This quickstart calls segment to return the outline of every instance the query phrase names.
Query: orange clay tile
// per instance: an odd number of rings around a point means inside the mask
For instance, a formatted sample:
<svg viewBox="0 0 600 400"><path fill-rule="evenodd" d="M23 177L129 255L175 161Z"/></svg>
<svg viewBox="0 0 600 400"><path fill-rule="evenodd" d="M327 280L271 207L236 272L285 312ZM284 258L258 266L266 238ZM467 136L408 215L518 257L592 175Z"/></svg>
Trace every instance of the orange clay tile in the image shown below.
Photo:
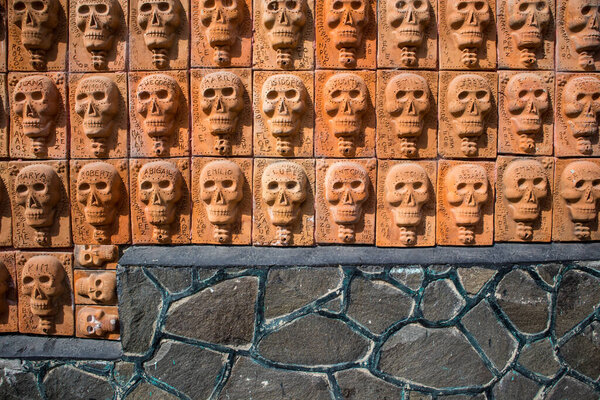
<svg viewBox="0 0 600 400"><path fill-rule="evenodd" d="M189 127L188 114L189 110L188 87L187 71L158 71L160 72L129 73L130 149L130 157L170 157L183 156L189 154Z"/></svg>
<svg viewBox="0 0 600 400"><path fill-rule="evenodd" d="M192 242L204 244L243 244L247 245L251 243L252 217L252 158L237 158L223 159L202 157L192 159Z"/></svg>
<svg viewBox="0 0 600 400"><path fill-rule="evenodd" d="M93 271L76 269L74 272L74 294L75 304L118 305L117 292L117 282L116 271L100 270Z"/></svg>
<svg viewBox="0 0 600 400"><path fill-rule="evenodd" d="M493 244L494 214L495 163L490 162L451 161L443 160L438 163L436 231L436 242L440 245L489 245Z"/></svg>
<svg viewBox="0 0 600 400"><path fill-rule="evenodd" d="M190 163L188 159L180 158L162 159L144 159L130 160L130 181L131 213L133 240L133 244L170 243L190 243Z"/></svg>
<svg viewBox="0 0 600 400"><path fill-rule="evenodd" d="M313 72L270 72L256 71L254 75L253 89L254 93L254 155L265 157L313 157L314 114L313 110L314 98L313 82L314 78Z"/></svg>
<svg viewBox="0 0 600 400"><path fill-rule="evenodd" d="M73 242L77 244L125 244L130 243L129 199L128 190L129 177L127 159L119 160L86 160L70 160L70 186Z"/></svg>
<svg viewBox="0 0 600 400"><path fill-rule="evenodd" d="M10 113L8 96L7 91L7 74L3 73L4 74L0 74L0 157L9 157L9 125Z"/></svg>
<svg viewBox="0 0 600 400"><path fill-rule="evenodd" d="M496 158L497 146L497 74L493 72L444 72L440 72L439 89L439 127L438 150L441 156L448 158Z"/></svg>
<svg viewBox="0 0 600 400"><path fill-rule="evenodd" d="M192 135L192 154L197 155L230 156L252 156L252 71L248 69L229 69L225 70L201 69L191 71Z"/></svg>
<svg viewBox="0 0 600 400"><path fill-rule="evenodd" d="M16 252L16 260L18 277L19 307L19 332L50 335L72 336L74 332L73 295L72 283L73 279L72 264L72 253L60 252Z"/></svg>
<svg viewBox="0 0 600 400"><path fill-rule="evenodd" d="M64 73L9 73L8 78L8 86L10 110L10 154L12 158L39 159L50 159L66 158L67 152L67 136L66 85ZM27 107L31 107L35 112L35 116L26 116ZM42 93L41 99L37 99L37 91ZM24 123L30 127L23 127ZM33 98L35 92L36 99Z"/></svg>
<svg viewBox="0 0 600 400"><path fill-rule="evenodd" d="M595 241L600 240L600 232L598 228L598 218L600 194L600 159L594 158L587 159L557 159L555 168L553 200L553 222L552 241Z"/></svg>
<svg viewBox="0 0 600 400"><path fill-rule="evenodd" d="M0 246L12 246L12 216L11 193L10 188L11 182L11 178L9 166L9 162L5 161L0 161Z"/></svg>
<svg viewBox="0 0 600 400"><path fill-rule="evenodd" d="M557 71L600 71L600 41L597 36L600 35L598 3L587 0L557 0L556 34L557 38Z"/></svg>
<svg viewBox="0 0 600 400"><path fill-rule="evenodd" d="M316 167L317 178L316 205L317 222L315 236L317 243L374 244L375 240L376 187L376 167L377 163L375 159L355 159L351 160L329 159L318 160Z"/></svg>
<svg viewBox="0 0 600 400"><path fill-rule="evenodd" d="M13 332L18 332L18 305L17 301L18 297L18 280L15 262L15 253L11 251L0 252L0 333Z"/></svg>
<svg viewBox="0 0 600 400"><path fill-rule="evenodd" d="M114 306L82 306L78 305L76 308L76 337L95 339L119 340L120 336L120 329L118 311L118 307Z"/></svg>
<svg viewBox="0 0 600 400"><path fill-rule="evenodd" d="M33 161L31 162L9 162L10 177L9 194L12 202L13 244L16 248L33 248L66 247L71 246L70 212L68 182L68 161Z"/></svg>
<svg viewBox="0 0 600 400"><path fill-rule="evenodd" d="M437 121L438 73L427 71L407 71L403 72L379 70L377 74L377 85L379 89L377 93L377 157L382 158L435 158L437 154Z"/></svg>
<svg viewBox="0 0 600 400"><path fill-rule="evenodd" d="M0 72L7 72L7 39L6 18L6 14L7 10L6 6L7 0L0 0L0 10L2 10L2 23L4 27L0 33Z"/></svg>
<svg viewBox="0 0 600 400"><path fill-rule="evenodd" d="M531 155L552 155L553 149L554 114L553 110L555 101L554 90L554 73L539 71L533 72L511 71L499 71L499 80L498 113L499 114L498 153L505 153Z"/></svg>
<svg viewBox="0 0 600 400"><path fill-rule="evenodd" d="M375 105L376 72L372 71L317 71L315 79L316 116L315 129L315 153L317 157L345 157L349 158L358 157L371 157L375 155L376 119L374 103Z"/></svg>
<svg viewBox="0 0 600 400"><path fill-rule="evenodd" d="M554 160L550 157L540 157L532 158L499 156L496 163L497 173L495 210L495 241L531 242L550 242L552 226L552 192L554 177Z"/></svg>
<svg viewBox="0 0 600 400"><path fill-rule="evenodd" d="M310 246L314 244L314 238L315 216L314 212L315 190L314 160L308 159L280 160L276 159L264 159L256 158L254 162L253 194L254 200L252 241L254 245L265 246Z"/></svg>
<svg viewBox="0 0 600 400"><path fill-rule="evenodd" d="M69 78L69 95L71 134L71 143L70 150L72 158L118 158L127 156L127 135L128 117L127 80L126 73L71 74Z"/></svg>
<svg viewBox="0 0 600 400"><path fill-rule="evenodd" d="M119 255L119 249L117 245L91 245L74 245L74 253L75 269L116 269L116 267Z"/></svg>

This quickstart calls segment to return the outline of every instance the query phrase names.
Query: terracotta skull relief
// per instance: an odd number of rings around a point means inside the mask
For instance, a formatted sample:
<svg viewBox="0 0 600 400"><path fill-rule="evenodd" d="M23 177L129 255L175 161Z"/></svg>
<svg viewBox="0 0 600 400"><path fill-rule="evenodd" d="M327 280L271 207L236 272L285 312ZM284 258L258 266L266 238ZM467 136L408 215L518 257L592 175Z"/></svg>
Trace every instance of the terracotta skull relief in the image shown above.
<svg viewBox="0 0 600 400"><path fill-rule="evenodd" d="M341 161L331 165L327 171L325 178L326 200L329 204L329 209L333 222L338 225L338 235L339 239L346 243L354 242L356 236L355 227L360 221L363 215L363 204L368 198L370 194L369 186L370 180L367 170L361 165L357 163L346 161Z"/></svg>
<svg viewBox="0 0 600 400"><path fill-rule="evenodd" d="M385 99L384 108L390 117L396 134L400 141L400 146L399 150L402 155L408 157L413 157L417 156L417 141L423 130L425 117L430 109L432 97L427 81L421 76L411 73L402 73L395 76L390 80L385 89Z"/></svg>
<svg viewBox="0 0 600 400"><path fill-rule="evenodd" d="M49 243L50 237L50 231L55 222L57 210L57 206L61 198L61 181L54 169L48 165L38 164L26 166L20 170L15 180L15 201L17 205L23 208L23 212L25 224L35 230L35 241L40 245Z"/></svg>
<svg viewBox="0 0 600 400"><path fill-rule="evenodd" d="M220 155L225 155L231 153L231 139L238 131L239 122L244 106L244 98L245 88L240 78L236 75L230 72L221 71L205 75L200 83L200 104L205 117L205 123L211 135L216 136L215 149Z"/></svg>
<svg viewBox="0 0 600 400"><path fill-rule="evenodd" d="M211 48L214 50L214 60L217 65L222 66L228 66L231 62L231 50L238 38L238 30L240 22L241 9L243 2L242 0L202 0L200 4L200 21L206 28L206 39Z"/></svg>
<svg viewBox="0 0 600 400"><path fill-rule="evenodd" d="M85 277L78 279L75 283L75 289L77 294L88 299L97 304L112 304L116 303L117 297L117 287L116 274L113 272L100 272L98 273L92 273Z"/></svg>
<svg viewBox="0 0 600 400"><path fill-rule="evenodd" d="M569 134L575 138L577 151L582 154L587 155L592 154L592 142L598 141L598 119L600 112L600 79L589 76L579 76L570 79L564 87L563 94L562 107L567 127Z"/></svg>
<svg viewBox="0 0 600 400"><path fill-rule="evenodd" d="M270 47L277 52L277 63L279 67L286 69L293 67L292 59L294 50L300 43L303 30L307 20L307 9L306 0L260 0L263 8L262 17L262 22L267 31L267 37Z"/></svg>
<svg viewBox="0 0 600 400"><path fill-rule="evenodd" d="M533 225L540 218L541 212L541 207L540 202L548 196L548 178L547 180L545 169L541 163L535 160L515 160L508 165L504 173L502 182L504 195L506 200L506 204L509 211L509 216L516 224L516 234L522 240L531 240L533 237Z"/></svg>
<svg viewBox="0 0 600 400"><path fill-rule="evenodd" d="M146 222L153 226L153 239L158 242L167 242L171 237L171 225L176 221L177 205L183 195L182 191L183 179L178 169L172 163L165 161L155 161L143 165L139 171L138 182L138 192L139 200L145 205L144 210Z"/></svg>
<svg viewBox="0 0 600 400"><path fill-rule="evenodd" d="M59 11L60 5L59 0L16 0L13 4L13 11L15 19L15 23L21 32L21 42L25 48L30 54L32 67L37 70L41 70L46 67L47 57L47 53L55 43L55 35L59 20Z"/></svg>
<svg viewBox="0 0 600 400"><path fill-rule="evenodd" d="M66 274L63 265L56 257L48 255L40 255L31 257L25 264L21 276L22 293L29 298L29 306L31 313L39 318L39 325L35 328L47 334L52 332L54 328L54 318L60 311L60 304L58 304L62 295L67 291Z"/></svg>
<svg viewBox="0 0 600 400"><path fill-rule="evenodd" d="M94 338L103 338L112 333L118 333L119 327L119 316L115 313L106 313L103 308L89 307L82 307L77 314L77 324L78 336Z"/></svg>
<svg viewBox="0 0 600 400"><path fill-rule="evenodd" d="M461 151L466 156L475 156L478 152L478 142L481 135L485 132L487 116L492 108L492 92L487 80L479 75L471 74L463 74L455 77L450 83L448 87L447 98L447 104L453 132L461 140Z"/></svg>
<svg viewBox="0 0 600 400"><path fill-rule="evenodd" d="M550 109L550 104L548 91L541 77L534 73L520 73L511 77L507 84L505 91L505 108L510 117L511 134L519 139L519 149L527 153L533 153L536 149L536 136L542 133L543 119L544 114Z"/></svg>
<svg viewBox="0 0 600 400"><path fill-rule="evenodd" d="M81 80L76 90L75 101L75 111L82 119L82 132L92 141L91 146L95 156L100 157L106 156L108 151L107 140L117 134L117 118L120 108L120 93L115 83L109 78L102 76L91 76Z"/></svg>
<svg viewBox="0 0 600 400"><path fill-rule="evenodd" d="M77 260L80 266L84 268L102 268L107 262L116 261L118 254L118 249L116 246L108 245L82 245L77 255Z"/></svg>
<svg viewBox="0 0 600 400"><path fill-rule="evenodd" d="M466 67L475 67L478 62L478 53L484 42L485 31L492 18L491 11L487 0L448 0L447 21L448 27L450 31L452 40L459 51L462 52L461 60Z"/></svg>
<svg viewBox="0 0 600 400"><path fill-rule="evenodd" d="M339 65L350 68L356 66L358 50L362 44L364 30L369 21L369 9L368 0L325 0L326 25L325 26L332 42L339 51Z"/></svg>
<svg viewBox="0 0 600 400"><path fill-rule="evenodd" d="M508 18L508 26L510 30L510 34L517 49L521 52L520 61L524 67L534 67L536 63L536 51L543 46L544 41L543 36L552 18L550 6L548 0L509 0L507 4Z"/></svg>
<svg viewBox="0 0 600 400"><path fill-rule="evenodd" d="M280 155L285 156L292 154L294 137L298 136L302 125L303 119L307 106L308 93L303 82L299 77L289 74L271 75L264 83L261 92L261 101L262 111L264 114L268 131L276 140L276 150Z"/></svg>
<svg viewBox="0 0 600 400"><path fill-rule="evenodd" d="M177 39L177 32L182 22L182 7L179 0L140 0L138 3L138 12L137 21L143 32L145 44L152 53L152 62L156 68L163 69L168 67L169 53Z"/></svg>
<svg viewBox="0 0 600 400"><path fill-rule="evenodd" d="M471 164L461 164L451 168L445 178L446 198L450 206L451 214L455 223L459 229L459 240L465 244L474 244L475 236L474 230L480 222L482 218L481 208L488 201L490 192L487 174L485 168L479 165Z"/></svg>
<svg viewBox="0 0 600 400"><path fill-rule="evenodd" d="M431 21L431 6L428 0L387 0L386 4L387 8L387 20L392 29L394 43L402 50L401 62L403 66L415 66L417 62L417 50L422 44L425 38L425 32Z"/></svg>
<svg viewBox="0 0 600 400"><path fill-rule="evenodd" d="M83 33L83 43L86 49L92 56L92 63L94 68L98 70L107 69L107 58L108 54L114 47L117 33L121 26L120 6L117 0L78 0L76 7L76 22L78 29Z"/></svg>
<svg viewBox="0 0 600 400"><path fill-rule="evenodd" d="M8 309L8 298L9 285L11 276L8 270L3 262L0 262L0 316L4 315Z"/></svg>
<svg viewBox="0 0 600 400"><path fill-rule="evenodd" d="M138 119L145 134L153 140L153 150L157 156L165 156L168 152L167 145L177 128L177 115L180 105L179 86L176 80L169 75L163 74L154 74L143 77L137 86L136 101L136 110L138 114Z"/></svg>
<svg viewBox="0 0 600 400"><path fill-rule="evenodd" d="M366 84L362 77L352 73L338 73L329 78L323 87L323 107L324 115L328 123L329 133L338 139L338 148L339 152L342 156L349 157L354 156L356 149L356 142L359 136L362 132L363 120L368 108L369 96Z"/></svg>
<svg viewBox="0 0 600 400"><path fill-rule="evenodd" d="M594 67L594 57L600 46L600 0L567 0L565 15L565 25L567 32L575 50L579 56L579 65L584 69L590 69Z"/></svg>
<svg viewBox="0 0 600 400"><path fill-rule="evenodd" d="M422 207L430 200L431 194L431 186L428 175L423 167L414 163L406 163L393 166L389 171L385 179L385 202L390 206L394 220L395 225L399 227L400 231L400 238L403 244L408 245L415 245L417 238L416 230L424 218Z"/></svg>
<svg viewBox="0 0 600 400"><path fill-rule="evenodd" d="M568 211L570 219L573 224L573 232L575 237L580 240L590 240L592 225L597 224L598 208L598 200L600 200L600 168L597 164L590 161L574 161L566 166L561 175L559 185L559 193L564 201Z"/></svg>
<svg viewBox="0 0 600 400"><path fill-rule="evenodd" d="M283 161L268 165L263 172L261 180L262 192L262 199L267 204L269 220L277 229L277 238L280 243L284 245L288 245L292 244L292 227L300 215L301 207L307 197L309 181L305 171L303 167L293 162L287 161Z"/></svg>
<svg viewBox="0 0 600 400"><path fill-rule="evenodd" d="M53 81L48 77L41 75L34 75L23 78L17 82L12 95L13 102L12 111L25 136L32 140L32 151L35 156L42 157L46 155L48 150L47 143L50 138L55 132L56 120L59 113L60 103L60 95L58 89Z"/></svg>
<svg viewBox="0 0 600 400"><path fill-rule="evenodd" d="M204 203L206 210L209 222L216 227L214 233L215 239L222 243L227 242L231 240L231 227L238 219L239 208L238 206L243 197L243 190L244 178L241 170L237 164L231 161L225 160L216 160L205 165L201 172L200 179L200 196Z"/></svg>

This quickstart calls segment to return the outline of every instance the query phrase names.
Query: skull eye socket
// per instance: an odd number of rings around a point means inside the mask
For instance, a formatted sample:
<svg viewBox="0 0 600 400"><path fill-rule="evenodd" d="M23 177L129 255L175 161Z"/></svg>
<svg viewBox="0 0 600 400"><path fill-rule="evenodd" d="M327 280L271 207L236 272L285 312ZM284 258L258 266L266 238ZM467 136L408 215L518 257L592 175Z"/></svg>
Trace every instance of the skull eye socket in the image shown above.
<svg viewBox="0 0 600 400"><path fill-rule="evenodd" d="M463 2L459 2L456 7L457 7L457 9L462 11L462 10L466 9L467 5L467 3Z"/></svg>
<svg viewBox="0 0 600 400"><path fill-rule="evenodd" d="M272 90L268 92L266 96L268 100L273 100L277 99L278 95L277 91L273 90Z"/></svg>
<svg viewBox="0 0 600 400"><path fill-rule="evenodd" d="M27 285L32 283L33 282L33 278L29 276L25 276L23 279L23 284Z"/></svg>
<svg viewBox="0 0 600 400"><path fill-rule="evenodd" d="M215 181L213 180L208 180L204 182L204 188L207 189L212 189L215 185Z"/></svg>
<svg viewBox="0 0 600 400"><path fill-rule="evenodd" d="M214 98L215 96L215 90L213 89L206 89L203 94L204 97L207 98Z"/></svg>
<svg viewBox="0 0 600 400"><path fill-rule="evenodd" d="M298 2L296 1L287 1L285 4L286 8L290 10L293 10L297 8L298 4Z"/></svg>
<svg viewBox="0 0 600 400"><path fill-rule="evenodd" d="M534 95L538 98L543 97L541 96L545 95L546 91L542 89L538 89L534 91Z"/></svg>
<svg viewBox="0 0 600 400"><path fill-rule="evenodd" d="M423 183L421 182L414 182L413 184L413 188L416 189L420 189L423 185Z"/></svg>
<svg viewBox="0 0 600 400"><path fill-rule="evenodd" d="M362 187L363 183L364 182L357 180L353 180L350 185L352 189L358 189Z"/></svg>
<svg viewBox="0 0 600 400"><path fill-rule="evenodd" d="M16 192L20 194L25 194L23 193L27 192L27 187L24 185L18 185L16 189Z"/></svg>
<svg viewBox="0 0 600 400"><path fill-rule="evenodd" d="M526 98L527 92L526 90L522 90L518 93L518 97L522 99Z"/></svg>
<svg viewBox="0 0 600 400"><path fill-rule="evenodd" d="M42 100L43 96L42 92L40 91L35 91L31 93L31 96L33 100Z"/></svg>
<svg viewBox="0 0 600 400"><path fill-rule="evenodd" d="M600 93L595 93L592 95L592 99L594 100L598 100L600 97Z"/></svg>
<svg viewBox="0 0 600 400"><path fill-rule="evenodd" d="M35 1L31 3L31 7L36 11L43 11L45 8L45 4L41 1Z"/></svg>
<svg viewBox="0 0 600 400"><path fill-rule="evenodd" d="M213 0L206 0L204 3L204 7L207 8L213 8L215 5L215 1Z"/></svg>
<svg viewBox="0 0 600 400"><path fill-rule="evenodd" d="M279 9L279 5L277 1L272 1L267 5L267 9L271 11L277 11Z"/></svg>
<svg viewBox="0 0 600 400"><path fill-rule="evenodd" d="M540 11L544 10L547 7L545 2L541 1L536 4L536 7L539 12Z"/></svg>
<svg viewBox="0 0 600 400"><path fill-rule="evenodd" d="M16 102L21 102L25 101L26 97L24 93L20 92L17 92L14 97Z"/></svg>
<svg viewBox="0 0 600 400"><path fill-rule="evenodd" d="M298 94L298 92L294 89L290 89L285 92L285 96L287 99L291 99L295 98Z"/></svg>
<svg viewBox="0 0 600 400"><path fill-rule="evenodd" d="M98 182L96 185L97 188L101 190L105 189L109 186L108 185L107 183L102 181L103 182Z"/></svg>
<svg viewBox="0 0 600 400"><path fill-rule="evenodd" d="M166 12L170 10L170 4L166 2L160 2L159 4L158 2L158 7L159 11Z"/></svg>
<svg viewBox="0 0 600 400"><path fill-rule="evenodd" d="M145 3L140 6L140 11L143 12L150 12L152 8L152 5L149 3Z"/></svg>
<svg viewBox="0 0 600 400"><path fill-rule="evenodd" d="M105 93L100 91L97 91L93 93L93 96L95 100L102 100L106 98Z"/></svg>
<svg viewBox="0 0 600 400"><path fill-rule="evenodd" d="M24 3L20 1L16 2L15 2L13 6L15 11L20 12L20 11L24 11L26 7Z"/></svg>
<svg viewBox="0 0 600 400"><path fill-rule="evenodd" d="M517 182L517 186L522 189L524 189L526 181L524 178L519 178Z"/></svg>
<svg viewBox="0 0 600 400"><path fill-rule="evenodd" d="M222 5L225 7L229 7L233 5L233 1L231 0L222 0Z"/></svg>
<svg viewBox="0 0 600 400"><path fill-rule="evenodd" d="M45 190L46 186L45 184L41 183L38 182L33 185L33 189L38 192Z"/></svg>
<svg viewBox="0 0 600 400"><path fill-rule="evenodd" d="M524 12L527 10L528 6L528 4L526 3L521 3L519 6L519 11Z"/></svg>
<svg viewBox="0 0 600 400"><path fill-rule="evenodd" d="M595 189L600 189L600 179L597 179L593 180L592 184Z"/></svg>
<svg viewBox="0 0 600 400"><path fill-rule="evenodd" d="M95 286L99 287L100 285L101 287L102 281L103 280L98 279L95 282ZM100 293L101 295L101 292L97 292L96 294Z"/></svg>
<svg viewBox="0 0 600 400"><path fill-rule="evenodd" d="M417 9L421 8L421 6L425 3L422 3L422 2L418 0L414 2L414 7Z"/></svg>
<svg viewBox="0 0 600 400"><path fill-rule="evenodd" d="M484 184L481 182L477 182L474 184L474 188L476 191L480 191L485 190Z"/></svg>
<svg viewBox="0 0 600 400"><path fill-rule="evenodd" d="M402 90L401 90L396 93L396 97L397 99L401 99L405 97L406 96L406 92Z"/></svg>
<svg viewBox="0 0 600 400"><path fill-rule="evenodd" d="M140 186L142 190L150 190L152 187L152 183L148 181L143 181Z"/></svg>
<svg viewBox="0 0 600 400"><path fill-rule="evenodd" d="M476 94L477 99L483 99L487 97L488 96L488 92L483 90L479 90L481 91L477 91Z"/></svg>
<svg viewBox="0 0 600 400"><path fill-rule="evenodd" d="M287 182L286 183L286 187L288 190L292 190L296 188L298 185L298 183L294 181L289 181Z"/></svg>
<svg viewBox="0 0 600 400"><path fill-rule="evenodd" d="M228 97L233 95L234 93L234 89L231 87L226 87L222 89L222 93L223 95Z"/></svg>
<svg viewBox="0 0 600 400"><path fill-rule="evenodd" d="M398 191L404 189L405 185L405 183L403 182L397 182L395 186L395 190Z"/></svg>
<svg viewBox="0 0 600 400"><path fill-rule="evenodd" d="M341 10L343 7L343 3L340 1L335 1L332 6L334 10Z"/></svg>
<svg viewBox="0 0 600 400"><path fill-rule="evenodd" d="M354 10L360 10L358 9L362 8L363 3L360 1L352 1L351 4L351 8Z"/></svg>
<svg viewBox="0 0 600 400"><path fill-rule="evenodd" d="M83 183L79 185L78 190L81 192L85 192L89 190L90 189L90 185L87 183Z"/></svg>
<svg viewBox="0 0 600 400"><path fill-rule="evenodd" d="M97 4L95 8L96 12L100 13L101 14L105 14L108 10L108 9L107 5L103 4Z"/></svg>
<svg viewBox="0 0 600 400"><path fill-rule="evenodd" d="M164 89L161 89L156 92L157 97L160 99L166 99L168 96L168 91Z"/></svg>
<svg viewBox="0 0 600 400"><path fill-rule="evenodd" d="M464 193L466 189L466 184L464 183L459 183L456 187L457 192L460 193Z"/></svg>
<svg viewBox="0 0 600 400"><path fill-rule="evenodd" d="M76 98L78 101L82 101L86 99L88 97L86 93L79 93Z"/></svg>
<svg viewBox="0 0 600 400"><path fill-rule="evenodd" d="M577 93L576 99L577 101L581 101L585 96L583 93L579 93L578 95Z"/></svg>
<svg viewBox="0 0 600 400"><path fill-rule="evenodd" d="M584 180L580 180L575 183L575 187L578 189L580 189L584 186L585 182Z"/></svg>
<svg viewBox="0 0 600 400"><path fill-rule="evenodd" d="M588 5L584 6L581 10L582 14L585 15L589 14L591 10L591 7Z"/></svg>
<svg viewBox="0 0 600 400"><path fill-rule="evenodd" d="M39 282L42 283L48 283L50 281L50 277L46 275L43 275L39 277Z"/></svg>
<svg viewBox="0 0 600 400"><path fill-rule="evenodd" d="M231 180L225 180L222 182L222 186L227 189L232 187L233 185L233 181Z"/></svg>
<svg viewBox="0 0 600 400"><path fill-rule="evenodd" d="M485 3L483 2L475 2L475 9L478 10L478 11L483 9L485 5Z"/></svg>
<svg viewBox="0 0 600 400"><path fill-rule="evenodd" d="M160 181L159 182L159 187L162 189L166 189L170 187L171 186L171 182L168 180L162 180Z"/></svg>
<svg viewBox="0 0 600 400"><path fill-rule="evenodd" d="M458 95L458 99L463 100L467 98L468 96L468 92L464 91L461 91Z"/></svg>
<svg viewBox="0 0 600 400"><path fill-rule="evenodd" d="M396 4L396 8L399 9L404 9L406 6L406 2L402 1L398 1Z"/></svg>
<svg viewBox="0 0 600 400"><path fill-rule="evenodd" d="M138 97L141 101L145 101L149 99L150 97L150 93L146 91L141 91L143 92L138 93Z"/></svg>
<svg viewBox="0 0 600 400"><path fill-rule="evenodd" d="M334 190L338 190L342 189L343 185L343 183L339 181L335 182L334 182L332 186Z"/></svg>
<svg viewBox="0 0 600 400"><path fill-rule="evenodd" d="M340 97L341 96L341 92L340 90L336 90L332 92L331 97L334 99L336 99Z"/></svg>
<svg viewBox="0 0 600 400"><path fill-rule="evenodd" d="M278 182L274 181L268 183L267 188L270 190L277 190L279 186Z"/></svg>
<svg viewBox="0 0 600 400"><path fill-rule="evenodd" d="M415 99L419 99L423 97L424 93L422 90L417 90L413 92Z"/></svg>
<svg viewBox="0 0 600 400"><path fill-rule="evenodd" d="M349 93L350 97L354 99L354 98L358 98L360 95L360 91L358 90L351 90Z"/></svg>
<svg viewBox="0 0 600 400"><path fill-rule="evenodd" d="M78 10L77 10L80 15L84 15L84 16L88 14L90 10L89 6L85 5L83 5L79 7Z"/></svg>
<svg viewBox="0 0 600 400"><path fill-rule="evenodd" d="M535 178L533 182L535 186L538 186L543 185L545 180L543 178L539 177L538 177L536 178Z"/></svg>

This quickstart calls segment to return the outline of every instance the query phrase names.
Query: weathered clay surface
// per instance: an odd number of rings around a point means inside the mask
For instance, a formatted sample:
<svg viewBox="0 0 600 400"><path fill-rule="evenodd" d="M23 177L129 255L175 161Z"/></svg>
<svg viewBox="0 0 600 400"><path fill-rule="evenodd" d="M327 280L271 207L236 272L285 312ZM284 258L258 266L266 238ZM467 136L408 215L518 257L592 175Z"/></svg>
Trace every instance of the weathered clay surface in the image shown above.
<svg viewBox="0 0 600 400"><path fill-rule="evenodd" d="M75 269L115 269L116 267L119 251L118 246L114 245L79 245L75 244L74 249Z"/></svg>
<svg viewBox="0 0 600 400"><path fill-rule="evenodd" d="M0 72L7 72L7 38L8 38L6 26L6 20L7 10L6 6L7 4L7 0L0 0L0 7L4 28L0 34Z"/></svg>
<svg viewBox="0 0 600 400"><path fill-rule="evenodd" d="M74 278L75 284L74 288L75 300L75 304L106 305L117 305L117 280L115 271L89 271L76 269L74 272Z"/></svg>
<svg viewBox="0 0 600 400"><path fill-rule="evenodd" d="M0 74L0 157L8 157L9 153L9 122L10 116L9 103L9 99L7 91L7 74ZM2 44L0 40L0 50ZM0 51L0 57L2 57L1 50ZM0 39L2 36L0 33Z"/></svg>
<svg viewBox="0 0 600 400"><path fill-rule="evenodd" d="M13 217L12 206L12 199L10 186L12 179L9 168L9 162L4 161L0 163L0 245L5 246L12 246L12 221Z"/></svg>
<svg viewBox="0 0 600 400"><path fill-rule="evenodd" d="M17 303L18 297L18 280L15 259L15 252L0 252L0 333L11 332L18 332L18 307Z"/></svg>
<svg viewBox="0 0 600 400"><path fill-rule="evenodd" d="M119 329L119 323L118 308L115 306L78 306L76 308L76 336L85 338L98 339L118 340L120 336Z"/></svg>
<svg viewBox="0 0 600 400"><path fill-rule="evenodd" d="M561 71L594 71L600 69L600 28L598 24L599 12L599 4L595 1L590 2L581 0L557 0L557 8L556 31L557 37L557 69Z"/></svg>

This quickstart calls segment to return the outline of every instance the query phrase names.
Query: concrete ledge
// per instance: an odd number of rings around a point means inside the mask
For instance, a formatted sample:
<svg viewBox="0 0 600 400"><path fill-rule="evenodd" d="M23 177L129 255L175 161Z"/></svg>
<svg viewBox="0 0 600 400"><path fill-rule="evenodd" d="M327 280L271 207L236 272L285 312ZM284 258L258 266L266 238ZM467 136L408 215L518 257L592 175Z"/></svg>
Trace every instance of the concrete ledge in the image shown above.
<svg viewBox="0 0 600 400"><path fill-rule="evenodd" d="M39 359L44 359L111 360L116 360L121 358L122 354L121 343L116 341L85 339L62 337L47 337L20 335L4 335L0 337L0 358Z"/></svg>

